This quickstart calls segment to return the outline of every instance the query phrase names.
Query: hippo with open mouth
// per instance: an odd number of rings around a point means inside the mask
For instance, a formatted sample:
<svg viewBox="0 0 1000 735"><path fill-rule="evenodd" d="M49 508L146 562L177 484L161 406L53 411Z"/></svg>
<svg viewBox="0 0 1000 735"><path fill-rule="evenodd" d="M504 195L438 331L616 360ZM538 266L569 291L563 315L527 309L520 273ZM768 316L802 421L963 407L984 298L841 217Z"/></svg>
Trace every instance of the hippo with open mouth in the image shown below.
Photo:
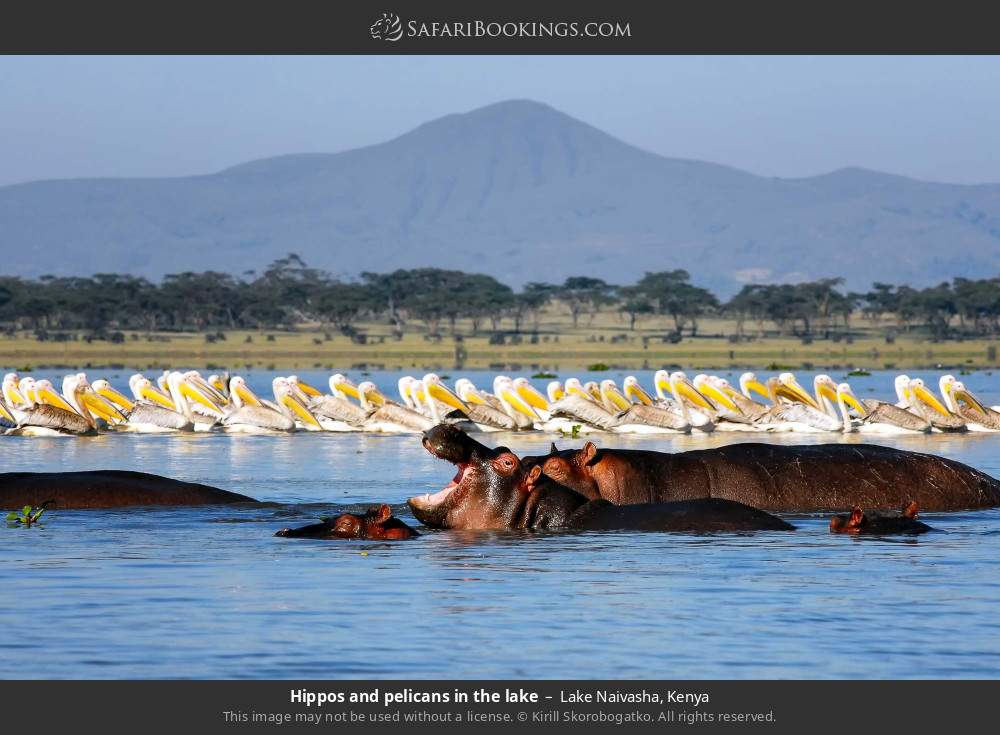
<svg viewBox="0 0 1000 735"><path fill-rule="evenodd" d="M541 466L545 475L591 499L602 498L621 505L713 497L734 500L757 508L781 512L811 512L857 506L873 509L897 509L912 499L928 511L946 511L1000 506L1000 480L956 461L932 455L867 444L785 445L741 442L715 448L669 454L658 451L598 448L590 441L580 449L559 451L554 443L548 455L523 458L525 464Z"/></svg>
<svg viewBox="0 0 1000 735"><path fill-rule="evenodd" d="M427 526L460 529L531 529L674 531L694 532L713 531L791 530L792 526L775 516L740 503L722 499L700 499L692 501L619 506L602 499L592 500L544 475L539 465L527 466L506 447L488 448L452 425L438 425L424 433L423 444L430 453L455 465L458 473L443 490L408 499L408 503L415 517Z"/></svg>
<svg viewBox="0 0 1000 735"><path fill-rule="evenodd" d="M399 519L394 517L388 503L370 507L364 515L345 513L316 524L312 524L294 529L287 528L276 531L275 536L295 538L333 539L402 540L420 536L418 532Z"/></svg>

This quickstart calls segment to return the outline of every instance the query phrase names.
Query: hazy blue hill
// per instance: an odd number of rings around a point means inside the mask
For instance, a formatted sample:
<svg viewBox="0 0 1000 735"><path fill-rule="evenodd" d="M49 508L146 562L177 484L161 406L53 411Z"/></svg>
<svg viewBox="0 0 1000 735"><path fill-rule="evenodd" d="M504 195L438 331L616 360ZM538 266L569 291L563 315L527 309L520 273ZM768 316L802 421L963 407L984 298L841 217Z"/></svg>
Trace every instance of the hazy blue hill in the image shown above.
<svg viewBox="0 0 1000 735"><path fill-rule="evenodd" d="M0 188L0 249L5 255L5 272L31 275L129 271L154 277L182 270L218 269L236 273L261 266L291 250L299 253L312 265L345 274L418 265L438 265L489 272L512 284L588 273L623 283L651 270L685 266L700 281L729 293L747 278L786 279L844 274L855 288L865 287L874 279L931 283L953 275L978 276L1000 273L1000 185L966 186L929 183L853 167L806 179L768 179L717 164L661 157L635 148L547 106L529 101L509 101L431 121L386 143L334 154L296 154L249 162L211 175L164 179L99 179L44 181Z"/></svg>

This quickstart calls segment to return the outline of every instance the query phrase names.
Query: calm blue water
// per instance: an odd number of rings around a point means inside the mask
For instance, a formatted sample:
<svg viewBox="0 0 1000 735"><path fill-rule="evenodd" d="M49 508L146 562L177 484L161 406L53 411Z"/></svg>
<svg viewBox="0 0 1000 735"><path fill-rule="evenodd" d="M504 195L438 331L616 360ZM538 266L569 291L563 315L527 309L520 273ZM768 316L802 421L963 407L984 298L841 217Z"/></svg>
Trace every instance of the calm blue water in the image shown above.
<svg viewBox="0 0 1000 735"><path fill-rule="evenodd" d="M439 531L402 543L296 541L272 537L275 530L339 510L387 500L410 523L404 498L444 486L454 470L426 453L413 436L299 434L287 437L114 435L88 439L0 438L0 465L5 470L138 469L211 484L284 504L260 508L52 511L43 529L0 529L0 677L102 678L357 677L632 677L661 678L842 677L1000 677L1000 510L925 516L940 531L915 539L860 539L829 535L826 518L796 518L797 532L744 535L614 534L465 534ZM937 436L879 440L910 449L940 453L1000 476L1000 435ZM749 440L816 442L821 439L722 434L709 437L598 438L606 446L653 447L671 451ZM545 451L551 436L487 435L525 454ZM961 378L991 403L1000 403L1000 378L980 373ZM892 374L850 379L859 394L890 397ZM372 375L386 390L394 387L397 374ZM250 383L264 391L272 374L255 374ZM326 375L299 374L325 387ZM482 387L493 375L468 373ZM128 373L108 374L120 386Z"/></svg>

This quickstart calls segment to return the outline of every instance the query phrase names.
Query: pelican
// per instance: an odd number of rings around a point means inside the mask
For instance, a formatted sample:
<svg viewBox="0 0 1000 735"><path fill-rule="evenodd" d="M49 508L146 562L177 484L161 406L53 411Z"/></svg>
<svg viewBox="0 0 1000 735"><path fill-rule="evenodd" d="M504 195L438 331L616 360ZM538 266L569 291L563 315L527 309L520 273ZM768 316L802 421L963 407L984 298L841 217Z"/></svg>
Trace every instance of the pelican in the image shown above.
<svg viewBox="0 0 1000 735"><path fill-rule="evenodd" d="M514 389L517 393L534 411L540 420L544 422L550 417L549 410L551 399L540 393L530 382L527 378L521 377L514 379L512 384Z"/></svg>
<svg viewBox="0 0 1000 735"><path fill-rule="evenodd" d="M546 387L546 395L550 404L564 397L566 392L562 383L556 379L548 383Z"/></svg>
<svg viewBox="0 0 1000 735"><path fill-rule="evenodd" d="M715 421L717 414L717 407L696 389L683 371L676 371L668 376L668 385L673 401L688 419L693 429L711 433L715 428ZM661 373L666 371L658 371L656 375L662 379ZM659 380L654 377L656 381L659 388Z"/></svg>
<svg viewBox="0 0 1000 735"><path fill-rule="evenodd" d="M689 433L691 429L689 417L685 415L686 408L679 402L680 410L661 404L656 404L650 395L644 391L635 376L628 376L623 380L624 400L633 399L635 403L629 403L626 409L616 413L619 424L614 430L621 433ZM605 381L607 389L609 399L614 400L616 394L610 390L614 385L612 381Z"/></svg>
<svg viewBox="0 0 1000 735"><path fill-rule="evenodd" d="M906 408L930 422L933 428L944 432L967 431L966 422L960 417L952 413L925 385L923 380L919 378L907 380L906 387L909 400Z"/></svg>
<svg viewBox="0 0 1000 735"><path fill-rule="evenodd" d="M565 382L565 393L562 398L549 404L550 419L541 423L540 428L545 431L574 432L612 431L618 424L617 418L602 405L595 400L593 396L577 378L568 378Z"/></svg>
<svg viewBox="0 0 1000 735"><path fill-rule="evenodd" d="M357 386L356 390L363 409L371 412L364 425L366 430L387 433L421 433L433 427L436 423L433 419L426 416L411 407L388 400L378 390L374 383L365 380ZM407 394L410 387L417 387L408 385ZM411 378L414 383L419 382Z"/></svg>
<svg viewBox="0 0 1000 735"><path fill-rule="evenodd" d="M223 419L221 423L224 430L229 432L248 433L261 433L290 432L295 430L297 419L310 430L322 430L321 425L308 409L294 394L287 380L280 377L273 379L272 386L276 409L267 405L251 391L241 376L234 376L230 381L230 393L233 398L233 408Z"/></svg>
<svg viewBox="0 0 1000 735"><path fill-rule="evenodd" d="M745 415L730 393L735 393L724 379L714 376L699 373L692 382L696 390L710 402L715 408L716 429L723 431L756 431L752 420Z"/></svg>
<svg viewBox="0 0 1000 735"><path fill-rule="evenodd" d="M307 403L309 408L320 422L324 429L331 431L361 431L371 412L348 400L340 389L341 381L335 381L333 376L329 379L330 395L320 395L308 398L309 394L302 388L302 384L297 380L296 376L290 376L289 382L292 387L301 391L300 399Z"/></svg>
<svg viewBox="0 0 1000 735"><path fill-rule="evenodd" d="M41 403L18 407L10 407L10 412L18 425L7 433L28 436L54 436L95 435L97 431L97 421L88 409L84 396L88 393L93 394L92 388L75 375L67 376L65 385L73 399L73 404L68 408L47 403ZM29 383L28 390L33 387Z"/></svg>
<svg viewBox="0 0 1000 735"><path fill-rule="evenodd" d="M453 391L446 386L438 375L434 373L427 373L422 380L424 399L429 411L436 417L445 417L455 410L464 415L468 407Z"/></svg>
<svg viewBox="0 0 1000 735"><path fill-rule="evenodd" d="M813 383L815 400L816 405L827 414L833 417L839 417L837 393L838 386L829 375L819 374L815 376Z"/></svg>
<svg viewBox="0 0 1000 735"><path fill-rule="evenodd" d="M782 376L769 378L766 385L773 404L763 416L756 420L755 424L768 431L791 431L808 433L821 432L842 432L842 423L838 418L832 417L812 405L812 398L793 380L782 380Z"/></svg>
<svg viewBox="0 0 1000 735"><path fill-rule="evenodd" d="M858 400L848 383L842 383L837 386L837 404L843 423L844 433L889 434L926 433L931 430L931 424L919 416L888 402L870 399L863 401ZM860 422L856 424L852 422L849 413L850 408L854 409L860 417Z"/></svg>
<svg viewBox="0 0 1000 735"><path fill-rule="evenodd" d="M471 382L465 379L459 379L456 383L456 390L459 397L467 406L466 414L469 418L480 430L488 432L495 431L515 431L520 428L514 418L503 410L496 408L484 398ZM533 424L525 417L530 428Z"/></svg>
<svg viewBox="0 0 1000 735"><path fill-rule="evenodd" d="M957 380L951 375L943 375L938 382L943 397L948 409L966 421L970 431L982 431L991 432L1000 431L1000 412L984 404L967 389L962 382Z"/></svg>
<svg viewBox="0 0 1000 735"><path fill-rule="evenodd" d="M128 422L120 429L127 432L144 433L162 433L178 431L194 431L196 423L189 398L197 394L197 400L210 402L210 398L201 394L199 387L193 386L183 373L175 371L168 374L166 381L170 399L170 407L164 405L158 390L154 391L151 382L141 375L134 375L130 380L130 387L137 399L128 415ZM221 415L221 408L217 408Z"/></svg>
<svg viewBox="0 0 1000 735"><path fill-rule="evenodd" d="M533 429L538 423L544 423L552 417L546 408L542 414L522 397L522 393L515 388L514 381L506 375L500 375L495 378L493 384L494 394L499 402L503 411L522 429Z"/></svg>

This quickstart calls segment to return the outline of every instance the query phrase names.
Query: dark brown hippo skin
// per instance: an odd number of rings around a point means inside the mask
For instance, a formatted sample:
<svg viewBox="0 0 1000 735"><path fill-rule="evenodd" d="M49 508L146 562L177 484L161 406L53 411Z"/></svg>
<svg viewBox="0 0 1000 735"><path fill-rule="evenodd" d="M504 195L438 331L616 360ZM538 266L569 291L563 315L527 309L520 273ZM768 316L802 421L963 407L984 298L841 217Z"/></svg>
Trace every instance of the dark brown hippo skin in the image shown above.
<svg viewBox="0 0 1000 735"><path fill-rule="evenodd" d="M38 506L47 501L53 501L56 509L95 509L153 505L166 506L179 506L242 503L257 503L253 498L201 484L185 482L156 475L129 471L104 470L98 471L56 473L0 473L0 509L16 509L27 505Z"/></svg>
<svg viewBox="0 0 1000 735"><path fill-rule="evenodd" d="M738 443L716 448L675 453L621 449L599 449L589 441L581 449L559 451L553 443L550 455L524 458L526 465L540 465L547 476L591 498L603 498L618 505L713 497L730 499L769 511L810 512L858 506L870 509L896 509L912 498L927 511L946 511L1000 506L1000 482L986 474L956 461L932 455L867 444L785 445L757 443Z"/></svg>
<svg viewBox="0 0 1000 735"><path fill-rule="evenodd" d="M792 526L777 517L734 501L706 498L678 502L617 506L603 499L591 500L546 476L538 465L527 466L506 447L488 448L452 425L439 425L424 433L423 445L434 455L457 465L458 471L452 482L439 492L410 498L408 502L416 518L430 527L463 529L530 529L673 531L703 532L708 531L791 530Z"/></svg>
<svg viewBox="0 0 1000 735"><path fill-rule="evenodd" d="M275 536L293 538L334 539L403 540L420 536L418 532L399 519L392 516L390 505L382 504L370 507L364 515L345 513L316 524L312 524L294 529L287 528L276 531Z"/></svg>
<svg viewBox="0 0 1000 735"><path fill-rule="evenodd" d="M830 521L830 531L834 533L867 534L876 535L899 534L920 534L934 529L917 519L918 505L917 501L909 501L897 515L879 511L867 512L856 506L850 514L835 515Z"/></svg>

